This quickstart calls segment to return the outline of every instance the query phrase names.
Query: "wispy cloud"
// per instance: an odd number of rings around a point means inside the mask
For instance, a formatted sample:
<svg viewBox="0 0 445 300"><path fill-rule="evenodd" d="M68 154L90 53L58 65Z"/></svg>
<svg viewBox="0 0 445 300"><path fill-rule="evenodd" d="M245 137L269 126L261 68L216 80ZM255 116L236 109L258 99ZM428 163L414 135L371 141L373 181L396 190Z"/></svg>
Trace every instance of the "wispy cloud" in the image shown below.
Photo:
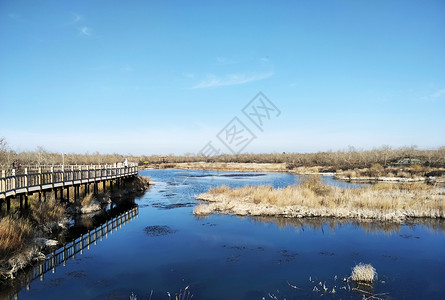
<svg viewBox="0 0 445 300"><path fill-rule="evenodd" d="M445 95L445 89L440 89L429 95L425 96L419 98L420 101L435 101L444 97Z"/></svg>
<svg viewBox="0 0 445 300"><path fill-rule="evenodd" d="M93 32L92 34L92 29L86 26L84 26L79 29L81 35L88 36L92 36Z"/></svg>
<svg viewBox="0 0 445 300"><path fill-rule="evenodd" d="M208 76L208 78L202 81L193 87L194 89L205 88L217 87L224 86L238 85L256 81L262 80L273 76L274 72L267 72L263 73L257 73L231 74L226 76L222 78L217 77L213 75Z"/></svg>
<svg viewBox="0 0 445 300"><path fill-rule="evenodd" d="M82 21L84 19L83 16L79 15L75 13L72 13L73 17L72 23L76 23Z"/></svg>
<svg viewBox="0 0 445 300"><path fill-rule="evenodd" d="M434 99L440 98L445 95L445 89L440 89L442 90L439 90L434 93L430 96L433 100Z"/></svg>

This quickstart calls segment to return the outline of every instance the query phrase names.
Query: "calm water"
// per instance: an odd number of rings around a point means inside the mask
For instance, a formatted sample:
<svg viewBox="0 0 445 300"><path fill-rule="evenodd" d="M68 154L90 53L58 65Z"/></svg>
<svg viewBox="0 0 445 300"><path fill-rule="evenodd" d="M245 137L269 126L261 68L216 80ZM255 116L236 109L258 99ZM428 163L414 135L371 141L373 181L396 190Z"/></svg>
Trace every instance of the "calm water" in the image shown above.
<svg viewBox="0 0 445 300"><path fill-rule="evenodd" d="M258 299L275 297L281 299L327 298L332 299L361 299L361 294L351 290L354 286L343 283L342 278L349 276L354 265L359 262L370 263L377 269L379 281L372 287L367 287L368 291L376 293L389 293L379 297L387 299L445 299L445 238L443 222L431 222L402 225L374 223L362 223L316 219L300 220L265 218L242 218L234 216L214 215L200 219L192 215L193 206L197 204L193 196L222 184L233 186L268 184L281 187L298 182L298 177L290 174L251 173L169 170L140 171L157 183L144 196L135 200L139 206L139 216L98 244L54 271L46 274L43 281L36 280L18 294L18 299L128 299L133 292L140 299L153 299L168 299L167 291L173 295L188 286L195 299ZM336 294L326 294L318 283L322 281L330 292L335 285ZM328 178L324 179L329 183L347 186ZM299 290L288 285L299 286ZM313 291L315 285L320 291Z"/></svg>

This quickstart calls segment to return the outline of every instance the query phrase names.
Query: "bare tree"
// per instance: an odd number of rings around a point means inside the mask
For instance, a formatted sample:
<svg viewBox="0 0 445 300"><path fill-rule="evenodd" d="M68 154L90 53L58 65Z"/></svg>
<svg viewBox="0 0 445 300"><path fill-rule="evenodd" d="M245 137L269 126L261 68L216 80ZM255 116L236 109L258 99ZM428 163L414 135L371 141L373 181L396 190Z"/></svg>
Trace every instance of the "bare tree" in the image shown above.
<svg viewBox="0 0 445 300"><path fill-rule="evenodd" d="M43 146L38 146L35 152L36 154L36 163L39 165L45 164L46 162L47 151L45 150Z"/></svg>
<svg viewBox="0 0 445 300"><path fill-rule="evenodd" d="M1 137L0 140L0 164L2 165L6 164L6 157L8 149L8 145L5 138L3 137Z"/></svg>

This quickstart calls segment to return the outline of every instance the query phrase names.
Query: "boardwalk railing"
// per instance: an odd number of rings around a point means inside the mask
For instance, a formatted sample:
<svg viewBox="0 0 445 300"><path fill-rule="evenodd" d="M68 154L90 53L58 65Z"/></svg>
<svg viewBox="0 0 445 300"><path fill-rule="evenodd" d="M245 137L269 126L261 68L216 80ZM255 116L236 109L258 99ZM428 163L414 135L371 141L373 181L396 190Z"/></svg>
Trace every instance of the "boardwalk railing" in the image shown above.
<svg viewBox="0 0 445 300"><path fill-rule="evenodd" d="M129 164L128 168L119 164L114 165L84 166L51 166L49 170L45 170L39 167L37 171L28 172L28 168L24 168L20 173L14 169L7 171L2 169L0 180L0 199L5 199L9 197L14 197L18 195L62 187L68 187L77 185L117 179L137 175L138 173L138 168L137 164Z"/></svg>
<svg viewBox="0 0 445 300"><path fill-rule="evenodd" d="M45 260L33 267L33 268L30 280L31 281L39 277L43 281L43 275L47 272L51 270L55 273L55 267L60 264L64 263L71 258L75 259L75 255L79 253L82 254L84 249L89 249L92 244L96 245L98 241L102 241L103 237L107 237L109 233L111 233L127 223L138 215L138 207L136 207L120 215L83 235L46 256Z"/></svg>

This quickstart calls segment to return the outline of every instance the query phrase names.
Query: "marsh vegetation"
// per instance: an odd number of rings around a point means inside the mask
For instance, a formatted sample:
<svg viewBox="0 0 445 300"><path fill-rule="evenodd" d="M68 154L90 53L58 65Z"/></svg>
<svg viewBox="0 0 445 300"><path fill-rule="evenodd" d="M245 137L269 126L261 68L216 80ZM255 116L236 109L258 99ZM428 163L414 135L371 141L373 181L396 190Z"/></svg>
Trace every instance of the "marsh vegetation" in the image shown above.
<svg viewBox="0 0 445 300"><path fill-rule="evenodd" d="M372 219L398 221L411 217L445 218L445 189L423 183L381 183L356 189L342 188L325 184L321 180L320 176L305 176L300 184L275 189L271 186L246 186L238 188L231 188L227 186L222 186L210 189L207 193L200 194L196 198L210 203L200 204L194 210L194 215L205 215L213 213L230 213L238 215L300 217L327 217Z"/></svg>

